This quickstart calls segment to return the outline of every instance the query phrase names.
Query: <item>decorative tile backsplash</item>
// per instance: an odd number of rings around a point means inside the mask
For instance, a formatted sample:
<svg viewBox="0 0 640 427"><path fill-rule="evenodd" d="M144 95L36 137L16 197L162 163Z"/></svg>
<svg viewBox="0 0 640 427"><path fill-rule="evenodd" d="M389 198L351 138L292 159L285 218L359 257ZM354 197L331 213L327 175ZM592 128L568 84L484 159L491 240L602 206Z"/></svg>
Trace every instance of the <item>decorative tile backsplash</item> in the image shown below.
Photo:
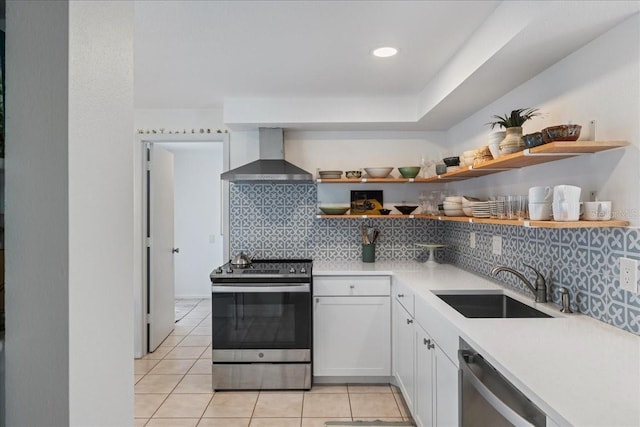
<svg viewBox="0 0 640 427"><path fill-rule="evenodd" d="M543 273L551 287L551 298L556 304L560 302L559 286L567 287L571 296L571 309L640 335L640 296L620 289L619 279L619 257L625 257L640 260L640 230L621 228L554 229L530 228L502 225L475 224L418 219L397 220L387 219L317 219L316 184L232 184L230 192L230 245L232 254L242 250L257 258L309 258L322 261L334 259L356 260L361 258L360 226L364 224L377 227L381 230L376 249L376 260L424 260L426 253L414 243L444 243L450 246L444 251L438 251L439 261L445 261L486 277L494 266L501 264L515 268L531 280L536 277L523 263L530 264ZM510 288L532 297L530 291L513 275L503 272L495 280ZM492 255L492 236L502 237L502 256ZM476 233L476 248L470 248L470 232Z"/></svg>

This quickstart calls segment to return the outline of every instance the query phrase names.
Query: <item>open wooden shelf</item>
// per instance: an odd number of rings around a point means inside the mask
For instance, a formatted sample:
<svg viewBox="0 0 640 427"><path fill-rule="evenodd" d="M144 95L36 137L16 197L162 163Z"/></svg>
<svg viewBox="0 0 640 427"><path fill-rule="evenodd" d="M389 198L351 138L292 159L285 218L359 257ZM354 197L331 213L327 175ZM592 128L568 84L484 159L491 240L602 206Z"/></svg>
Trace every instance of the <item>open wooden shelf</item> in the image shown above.
<svg viewBox="0 0 640 427"><path fill-rule="evenodd" d="M465 217L460 217L438 216L419 214L404 215L402 214L380 215L326 215L316 215L316 218L329 219L422 219L446 221L461 222L477 224L492 224L531 227L548 228L597 228L620 227L625 227L629 225L629 221L620 220L598 221L545 221L523 220L509 220L485 218Z"/></svg>
<svg viewBox="0 0 640 427"><path fill-rule="evenodd" d="M497 159L487 161L478 165L462 167L458 170L422 180L422 182L436 182L462 180L488 175L508 170L521 168L586 154L624 147L630 144L625 141L557 141L503 156Z"/></svg>
<svg viewBox="0 0 640 427"><path fill-rule="evenodd" d="M388 178L369 178L365 177L354 179L343 178L337 179L317 179L316 182L321 183L347 184L370 183L392 184L409 183L433 183L464 180L514 169L526 167L558 160L627 146L629 143L625 141L557 141L503 156L497 159L484 162L478 165L464 166L455 171L427 178Z"/></svg>

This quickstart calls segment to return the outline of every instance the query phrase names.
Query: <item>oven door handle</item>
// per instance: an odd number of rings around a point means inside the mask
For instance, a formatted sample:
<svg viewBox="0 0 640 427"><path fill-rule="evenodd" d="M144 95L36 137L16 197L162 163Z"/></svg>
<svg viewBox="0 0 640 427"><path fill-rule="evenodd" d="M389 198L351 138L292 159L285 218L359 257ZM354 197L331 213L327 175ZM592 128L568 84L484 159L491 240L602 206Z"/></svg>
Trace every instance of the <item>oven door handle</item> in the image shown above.
<svg viewBox="0 0 640 427"><path fill-rule="evenodd" d="M534 427L534 425L524 418L501 399L499 395L490 390L478 376L474 372L470 367L470 363L467 357L468 353L463 350L459 350L459 356L460 368L462 371L462 375L467 377L467 379L476 390L489 404L507 420L517 426L530 427ZM478 357L483 360L480 355L474 355L474 357ZM486 374L491 375L491 373Z"/></svg>
<svg viewBox="0 0 640 427"><path fill-rule="evenodd" d="M257 285L246 285L242 286L234 285L211 285L212 293L297 293L310 292L310 288L309 284L295 285L280 285L261 284Z"/></svg>

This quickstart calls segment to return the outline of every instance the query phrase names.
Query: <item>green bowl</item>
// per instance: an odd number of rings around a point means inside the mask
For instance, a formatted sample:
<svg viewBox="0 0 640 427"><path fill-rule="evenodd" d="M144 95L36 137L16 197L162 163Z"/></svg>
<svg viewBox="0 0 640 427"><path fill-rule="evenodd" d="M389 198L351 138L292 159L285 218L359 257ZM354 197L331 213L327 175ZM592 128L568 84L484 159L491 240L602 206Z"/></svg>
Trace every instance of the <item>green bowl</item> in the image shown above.
<svg viewBox="0 0 640 427"><path fill-rule="evenodd" d="M342 215L346 213L349 209L349 207L335 206L320 206L319 208L324 214L329 215Z"/></svg>
<svg viewBox="0 0 640 427"><path fill-rule="evenodd" d="M420 171L420 167L416 166L411 166L407 167L398 167L398 169L401 175L405 178L414 178L417 176Z"/></svg>

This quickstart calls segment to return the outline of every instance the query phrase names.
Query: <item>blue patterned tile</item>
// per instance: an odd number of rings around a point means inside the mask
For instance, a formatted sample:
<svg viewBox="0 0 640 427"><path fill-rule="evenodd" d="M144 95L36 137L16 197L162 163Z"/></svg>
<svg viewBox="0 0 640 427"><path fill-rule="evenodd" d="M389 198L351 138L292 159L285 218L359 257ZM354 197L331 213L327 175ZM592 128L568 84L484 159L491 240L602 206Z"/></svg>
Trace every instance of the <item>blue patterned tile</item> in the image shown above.
<svg viewBox="0 0 640 427"><path fill-rule="evenodd" d="M626 249L627 253L632 254L636 254L640 256L640 229L626 229L625 231L626 239L625 237L626 243Z"/></svg>
<svg viewBox="0 0 640 427"><path fill-rule="evenodd" d="M624 229L620 228L612 228L608 234L605 245L609 247L612 252L625 252L625 234Z"/></svg>

